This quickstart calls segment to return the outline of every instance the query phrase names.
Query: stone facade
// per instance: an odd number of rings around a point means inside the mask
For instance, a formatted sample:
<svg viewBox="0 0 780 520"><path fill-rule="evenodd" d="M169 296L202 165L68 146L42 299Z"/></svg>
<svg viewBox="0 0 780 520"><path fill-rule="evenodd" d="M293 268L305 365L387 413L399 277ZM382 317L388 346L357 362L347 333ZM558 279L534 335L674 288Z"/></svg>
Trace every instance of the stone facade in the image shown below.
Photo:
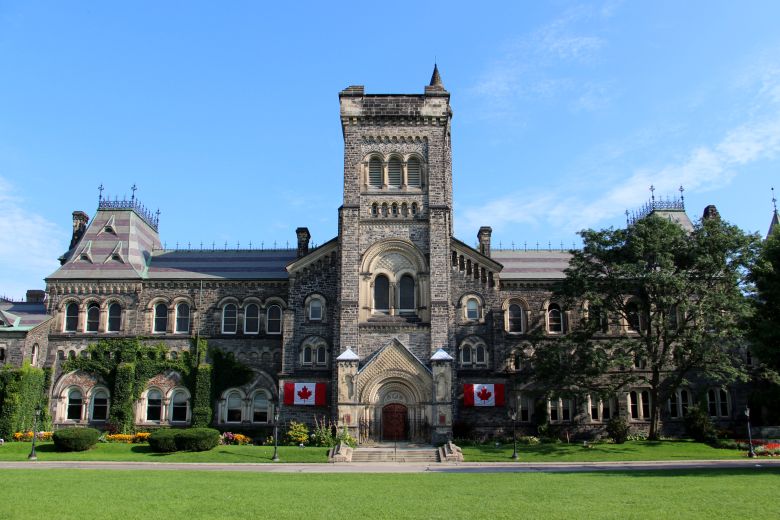
<svg viewBox="0 0 780 520"><path fill-rule="evenodd" d="M522 383L516 353L530 349L530 333L539 329L549 333L551 341L579 318L577 310L561 310L555 319L551 288L562 276L569 257L564 251L502 251L491 248L489 226L479 229L477 250L453 237L451 121L450 97L436 72L422 95L370 95L357 85L340 92L340 113L344 142L343 203L338 210L338 236L310 251L308 229L298 228L296 250L162 250L155 217L146 213L135 201L101 201L94 219L76 211L70 250L62 258L62 267L47 279L46 313L52 318L20 340L0 339L7 350L5 361L17 365L30 356L31 341L41 349L34 363L53 368L51 412L56 424L101 424L90 415L89 397L103 382L87 373L62 373L63 360L84 354L88 344L102 338L139 337L148 343L165 343L172 354L190 349L197 337L253 369L254 381L224 391L215 404L214 425L224 429L251 428L270 424L277 409L282 422L326 418L347 428L364 443L397 438L441 443L465 425L487 433L501 432L508 426L507 407L518 409L520 426L531 431L541 396ZM191 395L178 373L166 373L153 377L135 408L138 426L187 423L191 415L174 417L174 401ZM574 431L603 428L605 415L631 417L628 392L605 404L542 399L557 423ZM465 407L464 385L504 384L506 406ZM326 406L295 405L295 396L284 395L285 383L327 383ZM68 417L68 389L78 388L86 403L78 420ZM721 420L734 419L739 398L730 390ZM160 418L148 411L160 392ZM648 424L638 416L633 424L640 429Z"/></svg>

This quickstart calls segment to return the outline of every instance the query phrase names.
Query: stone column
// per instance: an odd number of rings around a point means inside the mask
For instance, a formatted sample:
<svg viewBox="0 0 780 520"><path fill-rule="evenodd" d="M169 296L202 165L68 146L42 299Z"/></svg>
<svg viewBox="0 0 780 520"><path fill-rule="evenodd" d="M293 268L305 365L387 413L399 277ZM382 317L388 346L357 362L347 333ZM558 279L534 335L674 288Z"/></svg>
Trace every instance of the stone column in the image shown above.
<svg viewBox="0 0 780 520"><path fill-rule="evenodd" d="M349 348L336 358L337 371L337 376L335 384L335 392L337 396L337 420L340 428L347 427L351 436L357 439L359 434L358 430L359 424L360 414L358 398L358 385L357 374L359 363L359 357Z"/></svg>
<svg viewBox="0 0 780 520"><path fill-rule="evenodd" d="M435 444L442 443L452 439L453 395L453 377L452 364L453 358L442 349L438 349L431 358L433 389L433 406L432 415L431 442Z"/></svg>

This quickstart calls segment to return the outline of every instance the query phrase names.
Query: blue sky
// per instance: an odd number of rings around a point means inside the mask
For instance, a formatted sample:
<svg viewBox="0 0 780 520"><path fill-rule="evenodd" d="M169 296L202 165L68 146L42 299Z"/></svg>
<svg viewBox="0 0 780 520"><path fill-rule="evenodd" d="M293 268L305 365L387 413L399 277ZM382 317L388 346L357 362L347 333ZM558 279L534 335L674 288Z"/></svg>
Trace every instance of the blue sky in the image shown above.
<svg viewBox="0 0 780 520"><path fill-rule="evenodd" d="M453 157L456 235L471 244L480 225L492 225L494 244L571 246L579 229L623 225L626 211L648 200L651 183L662 197L684 185L688 214L698 218L706 204L716 203L723 217L749 231L766 232L772 210L770 190L780 170L780 2L762 2L421 2L359 5L297 2L289 8L278 2L44 2L3 0L0 6L0 292L19 299L27 288L41 288L69 243L71 211L79 209L93 216L101 182L110 196L129 196L135 182L141 202L161 211L160 232L167 245L281 245L295 240L294 228L308 225L317 244L336 236L343 164L337 93L348 85L363 84L370 93L421 93L436 59L453 106Z"/></svg>

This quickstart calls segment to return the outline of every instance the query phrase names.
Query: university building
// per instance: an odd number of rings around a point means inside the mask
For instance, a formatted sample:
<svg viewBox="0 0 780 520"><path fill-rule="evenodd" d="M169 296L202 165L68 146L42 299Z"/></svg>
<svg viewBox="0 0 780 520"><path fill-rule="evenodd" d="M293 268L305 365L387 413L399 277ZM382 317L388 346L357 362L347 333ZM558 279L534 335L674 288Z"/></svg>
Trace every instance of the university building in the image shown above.
<svg viewBox="0 0 780 520"><path fill-rule="evenodd" d="M460 424L487 431L506 428L508 407L517 408L519 424L532 426L540 397L518 377L531 332L541 330L552 338L565 334L580 318L580 309L567 309L552 297L551 287L563 278L570 253L551 250L497 250L491 246L491 227L480 227L475 248L453 236L453 185L450 96L436 70L422 94L368 95L362 86L350 86L339 94L344 147L343 201L338 210L338 236L312 249L308 229L298 227L296 249L164 249L158 231L158 217L146 210L134 196L129 200L100 199L94 217L74 211L72 240L59 269L46 278L46 295L33 293L26 303L0 302L0 362L21 365L23 360L52 370L49 411L55 425L105 425L111 405L113 388L99 374L61 369L66 360L87 355L87 346L105 338L141 338L145 344L165 344L172 359L192 350L197 337L252 370L251 381L221 391L213 405L213 425L225 430L249 429L271 424L278 409L280 421L330 419L349 428L363 442L396 439L436 442L451 438ZM640 387L606 400L545 399L550 421L578 428L598 428L620 413L638 427L646 427L649 416L649 393ZM193 388L174 370L153 375L133 407L137 427L188 425L192 422ZM706 391L713 417L724 422L736 418L739 396L727 387ZM684 389L663 417L665 424L677 423L693 396ZM691 226L681 201L651 209ZM613 323L610 334L632 334L632 323Z"/></svg>

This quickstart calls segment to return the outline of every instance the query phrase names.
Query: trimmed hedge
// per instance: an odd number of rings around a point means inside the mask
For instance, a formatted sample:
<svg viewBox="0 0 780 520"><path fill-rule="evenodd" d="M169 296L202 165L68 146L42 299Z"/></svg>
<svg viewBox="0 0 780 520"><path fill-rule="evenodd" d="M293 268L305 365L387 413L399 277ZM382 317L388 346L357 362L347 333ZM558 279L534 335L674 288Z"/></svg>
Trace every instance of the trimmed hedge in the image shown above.
<svg viewBox="0 0 780 520"><path fill-rule="evenodd" d="M179 431L175 437L176 448L180 451L207 451L212 449L218 445L220 441L220 431L209 428L193 428Z"/></svg>
<svg viewBox="0 0 780 520"><path fill-rule="evenodd" d="M85 451L93 447L97 442L101 434L98 430L91 428L65 428L54 432L53 437L54 444L57 451L69 452L74 451Z"/></svg>
<svg viewBox="0 0 780 520"><path fill-rule="evenodd" d="M179 432L178 430L166 429L161 429L153 432L148 439L149 444L153 451L164 453L173 452L177 451L177 448L175 440L176 436Z"/></svg>

